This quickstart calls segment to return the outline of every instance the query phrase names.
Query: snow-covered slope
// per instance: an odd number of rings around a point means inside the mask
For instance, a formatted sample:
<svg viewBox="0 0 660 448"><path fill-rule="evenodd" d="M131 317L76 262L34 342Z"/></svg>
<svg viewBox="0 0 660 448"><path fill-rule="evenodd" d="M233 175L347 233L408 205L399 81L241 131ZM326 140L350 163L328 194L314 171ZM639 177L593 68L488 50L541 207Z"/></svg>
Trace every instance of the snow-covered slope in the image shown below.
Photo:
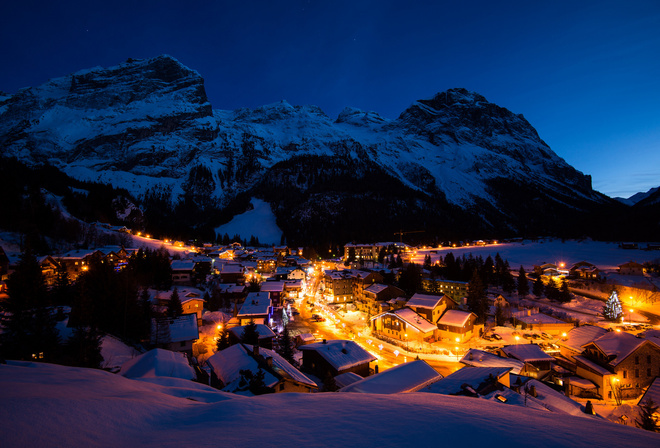
<svg viewBox="0 0 660 448"><path fill-rule="evenodd" d="M171 385L132 380L102 371L43 364L9 362L0 366L1 397L0 424L4 447L106 446L111 447L155 446L310 447L340 446L351 447L378 446L414 447L425 446L467 446L510 447L516 446L559 447L607 446L645 448L660 445L660 435L596 419L587 419L551 412L504 405L481 399L422 393L386 395L322 393L318 394L274 394L249 398L224 393L196 383L179 380Z"/></svg>
<svg viewBox="0 0 660 448"><path fill-rule="evenodd" d="M141 198L148 190L169 192L175 202L183 192L200 204L210 198L223 207L239 194L257 189L292 189L303 194L319 193L312 202L329 202L327 177L353 173L362 182L353 195L368 190L371 177L390 178L429 203L418 207L427 210L435 203L455 205L481 215L481 222L493 222L492 211L508 226L517 227L517 203L529 203L538 209L549 209L544 200L558 207L584 211L607 200L591 189L591 178L575 170L549 148L525 118L487 101L482 95L462 89L452 89L425 100L416 101L395 120L388 120L375 113L346 108L334 121L316 106L293 106L284 101L254 109L212 110L205 93L203 80L199 74L167 55L145 60L130 60L115 67L86 70L52 80L41 86L25 89L0 99L0 142L6 156L15 156L30 164L48 162L75 178L105 182L126 189ZM291 210L291 206L281 215L305 214L307 210ZM390 199L393 208L401 207L402 198ZM324 165L320 177L309 170Z"/></svg>

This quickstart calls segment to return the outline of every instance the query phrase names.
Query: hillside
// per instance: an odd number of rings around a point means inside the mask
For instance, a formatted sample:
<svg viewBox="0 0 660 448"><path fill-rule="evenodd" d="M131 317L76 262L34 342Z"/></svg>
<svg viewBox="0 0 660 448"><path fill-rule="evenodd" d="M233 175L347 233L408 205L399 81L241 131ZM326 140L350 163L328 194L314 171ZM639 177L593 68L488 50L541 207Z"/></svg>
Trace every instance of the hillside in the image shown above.
<svg viewBox="0 0 660 448"><path fill-rule="evenodd" d="M46 447L65 446L134 447L143 446L212 446L255 447L388 446L409 447L433 445L452 446L461 445L499 447L523 446L554 447L612 446L638 448L659 446L660 435L596 419L588 419L465 397L456 397L425 393L382 395L340 393L303 394L277 394L248 398L220 392L203 385L173 378L145 381L132 380L106 372L44 364L10 362L0 366L0 382L3 386L0 425L5 447L34 446Z"/></svg>

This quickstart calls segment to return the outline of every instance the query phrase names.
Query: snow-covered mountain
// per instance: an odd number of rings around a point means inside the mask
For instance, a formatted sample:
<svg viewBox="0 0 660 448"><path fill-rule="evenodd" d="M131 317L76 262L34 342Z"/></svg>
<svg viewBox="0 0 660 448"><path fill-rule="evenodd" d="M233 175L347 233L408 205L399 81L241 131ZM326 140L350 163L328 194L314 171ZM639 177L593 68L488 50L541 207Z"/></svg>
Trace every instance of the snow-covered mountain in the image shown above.
<svg viewBox="0 0 660 448"><path fill-rule="evenodd" d="M516 232L536 224L523 214L538 210L537 224L544 221L543 211L557 218L565 212L587 211L609 201L591 188L591 178L574 169L548 147L525 118L489 102L479 94L462 89L452 89L425 100L416 101L395 120L386 119L375 113L346 108L334 121L316 106L293 106L284 101L254 109L213 110L206 96L202 76L167 55L145 60L129 60L115 67L87 69L11 95L0 95L0 142L6 154L31 164L47 162L75 178L109 183L143 197L148 190L170 193L173 202L187 194L200 208L211 202L224 207L243 192L268 198L280 219L286 215L308 224L353 210L347 202L387 196L379 205L384 213L395 215L402 208L416 208L458 220L455 210L466 210L483 228L506 229ZM386 192L378 182L390 183L396 192ZM334 180L350 185L338 189ZM296 204L287 199L296 195Z"/></svg>
<svg viewBox="0 0 660 448"><path fill-rule="evenodd" d="M659 187L649 189L647 192L639 192L627 198L616 197L615 199L622 203L627 205L632 206L640 202L645 200L653 195L657 192L660 191L660 187Z"/></svg>

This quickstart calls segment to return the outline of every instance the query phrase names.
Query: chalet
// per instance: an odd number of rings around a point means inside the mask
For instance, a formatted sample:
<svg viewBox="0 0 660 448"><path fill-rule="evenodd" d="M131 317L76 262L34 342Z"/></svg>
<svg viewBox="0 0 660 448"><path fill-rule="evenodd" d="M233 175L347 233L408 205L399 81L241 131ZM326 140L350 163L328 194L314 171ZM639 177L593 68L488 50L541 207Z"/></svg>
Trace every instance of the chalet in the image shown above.
<svg viewBox="0 0 660 448"><path fill-rule="evenodd" d="M47 287L51 287L55 285L56 281L57 281L58 271L61 265L54 259L50 256L44 256L37 259L42 272L42 276Z"/></svg>
<svg viewBox="0 0 660 448"><path fill-rule="evenodd" d="M192 347L194 342L199 339L199 332L196 314L184 314L177 317L161 317L152 319L152 326L151 343L158 348L164 348L168 350L186 353L192 357Z"/></svg>
<svg viewBox="0 0 660 448"><path fill-rule="evenodd" d="M424 360L418 360L407 363L403 363L382 372L354 382L340 389L339 392L386 394L416 392L423 388L427 387L443 378L441 374L437 372Z"/></svg>
<svg viewBox="0 0 660 448"><path fill-rule="evenodd" d="M536 371L529 369L526 376L542 379L544 377L551 371L552 365L555 361L553 357L544 352L539 345L533 344L517 344L504 346L498 349L498 354L511 358L516 359L534 367Z"/></svg>
<svg viewBox="0 0 660 448"><path fill-rule="evenodd" d="M252 321L258 324L268 324L272 317L272 304L269 292L259 291L261 292L253 292L249 293L237 314L239 325L245 325Z"/></svg>
<svg viewBox="0 0 660 448"><path fill-rule="evenodd" d="M284 283L283 294L285 298L295 299L300 298L303 290L303 286L304 280L286 280L282 283Z"/></svg>
<svg viewBox="0 0 660 448"><path fill-rule="evenodd" d="M458 303L462 298L467 296L468 282L439 279L428 277L422 277L422 286L425 290L433 293L434 294L442 294L446 295L456 302Z"/></svg>
<svg viewBox="0 0 660 448"><path fill-rule="evenodd" d="M423 342L421 341L434 342L437 338L437 326L409 308L403 308L396 310L382 313L371 318L372 329L377 333L396 339L407 342Z"/></svg>
<svg viewBox="0 0 660 448"><path fill-rule="evenodd" d="M607 330L601 327L590 325L581 325L583 326L576 327L567 332L558 343L561 356L570 362L575 363L574 357L582 354L584 345L599 338L608 332Z"/></svg>
<svg viewBox="0 0 660 448"><path fill-rule="evenodd" d="M607 333L595 340L584 345L582 355L574 356L576 363L576 374L591 381L598 387L598 391L603 398L610 399L620 397L624 399L638 397L646 387L650 385L656 376L660 376L660 340L654 337L646 339L638 338L628 333L612 331Z"/></svg>
<svg viewBox="0 0 660 448"><path fill-rule="evenodd" d="M381 304L391 299L404 295L404 291L397 287L392 285L386 285L378 283L375 283L364 289L364 299L356 304L360 303L364 311L366 311L370 314L378 314L381 310Z"/></svg>
<svg viewBox="0 0 660 448"><path fill-rule="evenodd" d="M323 277L324 289L324 294L326 297L328 302L337 303L345 303L353 301L353 273L349 271L342 271L326 270Z"/></svg>
<svg viewBox="0 0 660 448"><path fill-rule="evenodd" d="M282 306L285 284L283 281L266 281L261 284L260 291L265 292L270 294L270 298L274 307Z"/></svg>
<svg viewBox="0 0 660 448"><path fill-rule="evenodd" d="M171 264L172 276L172 283L176 285L191 285L193 278L193 272L195 265L194 260L173 260Z"/></svg>
<svg viewBox="0 0 660 448"><path fill-rule="evenodd" d="M433 323L436 323L444 313L445 311L456 308L456 303L447 296L445 295L432 295L415 293L407 302L406 305L418 314L422 316L427 320Z"/></svg>
<svg viewBox="0 0 660 448"><path fill-rule="evenodd" d="M379 248L375 245L371 244L355 244L349 243L344 246L344 255L343 260L349 259L351 251L354 255L355 259L360 260L374 260L378 259L379 252Z"/></svg>
<svg viewBox="0 0 660 448"><path fill-rule="evenodd" d="M629 261L629 262L622 264L618 266L619 274L624 275L629 275L642 276L644 273L644 268L642 264L633 261Z"/></svg>
<svg viewBox="0 0 660 448"><path fill-rule="evenodd" d="M238 264L222 263L222 264L219 270L219 277L221 283L231 283L235 284L244 283L244 279L245 271L244 267Z"/></svg>
<svg viewBox="0 0 660 448"><path fill-rule="evenodd" d="M589 280L596 280L600 278L600 271L597 266L591 263L584 261L579 262L574 264L569 268L569 277L574 278Z"/></svg>
<svg viewBox="0 0 660 448"><path fill-rule="evenodd" d="M356 343L349 340L325 340L321 342L301 346L297 348L303 353L302 362L302 369L310 372L319 378L325 378L329 375L333 377L346 372L352 372L364 377L368 376L370 372L369 363L378 359L365 350Z"/></svg>
<svg viewBox="0 0 660 448"><path fill-rule="evenodd" d="M266 389L264 392L276 393L297 392L308 393L317 389L318 385L275 352L271 350L247 344L237 344L216 353L206 361L211 370L211 383L223 391L244 394L249 394L249 382L242 372L249 371L254 375L258 374L261 370L264 374L263 381Z"/></svg>
<svg viewBox="0 0 660 448"><path fill-rule="evenodd" d="M353 298L359 309L363 308L365 311L365 299L364 292L365 288L377 283L381 283L384 281L384 277L380 273L372 271L353 270L352 283L352 290Z"/></svg>
<svg viewBox="0 0 660 448"><path fill-rule="evenodd" d="M55 256L53 257L58 263L63 264L67 271L68 276L71 281L76 281L79 275L88 270L90 264L96 261L101 261L103 257L103 254L97 251L83 250L79 250L75 251L72 251L60 256Z"/></svg>
<svg viewBox="0 0 660 448"><path fill-rule="evenodd" d="M534 265L533 267L534 273L538 276L550 276L550 277L559 275L559 271L556 264L550 263L545 263L540 265Z"/></svg>
<svg viewBox="0 0 660 448"><path fill-rule="evenodd" d="M193 313L197 315L198 325L201 326L202 324L202 316L205 300L197 296L190 294L192 295L187 295L181 298L182 309L184 314L189 314Z"/></svg>
<svg viewBox="0 0 660 448"><path fill-rule="evenodd" d="M441 338L448 338L452 340L458 339L458 342L464 342L470 339L473 335L475 327L474 323L475 323L477 317L474 313L457 310L447 310L437 322L438 332L438 336Z"/></svg>
<svg viewBox="0 0 660 448"><path fill-rule="evenodd" d="M264 348L271 349L272 351L273 345L273 340L275 337L275 333L268 326L261 324L256 324L256 330L258 334L259 347ZM229 338L231 345L236 344L242 341L243 332L245 331L245 325L241 326L237 326L229 329Z"/></svg>

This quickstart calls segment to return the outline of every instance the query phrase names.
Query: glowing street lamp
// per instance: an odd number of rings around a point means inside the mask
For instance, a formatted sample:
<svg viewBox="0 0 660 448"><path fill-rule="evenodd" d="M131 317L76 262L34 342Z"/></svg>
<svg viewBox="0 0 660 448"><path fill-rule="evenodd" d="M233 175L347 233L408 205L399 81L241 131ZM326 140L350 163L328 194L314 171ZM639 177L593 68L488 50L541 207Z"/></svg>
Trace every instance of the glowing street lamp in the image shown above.
<svg viewBox="0 0 660 448"><path fill-rule="evenodd" d="M629 309L629 322L633 323L632 322L632 320L631 316L634 311L634 309Z"/></svg>
<svg viewBox="0 0 660 448"><path fill-rule="evenodd" d="M515 337L516 344L520 343L519 342L520 337L517 335Z"/></svg>

